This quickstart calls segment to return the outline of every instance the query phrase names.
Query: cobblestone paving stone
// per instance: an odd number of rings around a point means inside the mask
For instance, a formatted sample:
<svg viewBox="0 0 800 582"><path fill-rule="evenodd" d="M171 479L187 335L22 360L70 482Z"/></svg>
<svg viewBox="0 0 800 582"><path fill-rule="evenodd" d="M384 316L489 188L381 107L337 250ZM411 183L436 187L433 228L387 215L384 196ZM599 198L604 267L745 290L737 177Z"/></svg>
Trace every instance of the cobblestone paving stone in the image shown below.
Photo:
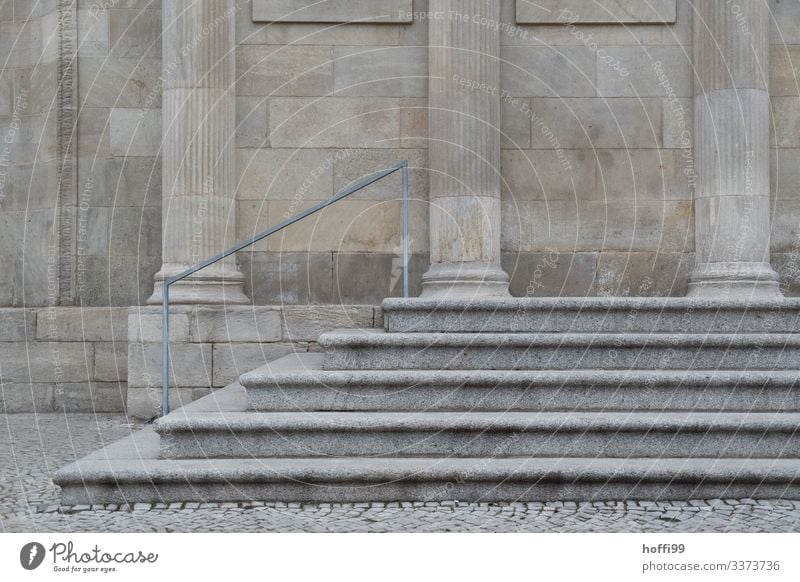
<svg viewBox="0 0 800 582"><path fill-rule="evenodd" d="M67 508L58 506L57 490L49 477L58 467L129 434L140 427L121 415L0 414L0 532L211 532L537 532L800 532L800 500L775 500L726 499L667 502L594 502L512 503L500 504L443 502L439 503L376 503L366 504L228 503L138 504L131 506L78 506Z"/></svg>

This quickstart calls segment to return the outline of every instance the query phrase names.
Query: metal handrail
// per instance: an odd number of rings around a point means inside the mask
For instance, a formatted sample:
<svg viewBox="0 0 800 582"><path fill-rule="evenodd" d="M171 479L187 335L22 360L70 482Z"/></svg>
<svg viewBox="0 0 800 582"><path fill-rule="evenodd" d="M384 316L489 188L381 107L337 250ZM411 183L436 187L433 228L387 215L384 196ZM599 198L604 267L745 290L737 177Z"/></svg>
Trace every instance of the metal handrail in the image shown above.
<svg viewBox="0 0 800 582"><path fill-rule="evenodd" d="M201 262L173 277L164 279L162 293L162 405L161 410L162 416L169 413L169 287L207 267L220 261L290 226L311 215L332 205L341 200L398 171L402 171L402 189L403 201L402 216L403 296L408 298L409 294L408 266L409 260L409 178L408 161L404 160L396 165L376 173L337 193L330 198L298 214L265 231L237 244L214 257Z"/></svg>

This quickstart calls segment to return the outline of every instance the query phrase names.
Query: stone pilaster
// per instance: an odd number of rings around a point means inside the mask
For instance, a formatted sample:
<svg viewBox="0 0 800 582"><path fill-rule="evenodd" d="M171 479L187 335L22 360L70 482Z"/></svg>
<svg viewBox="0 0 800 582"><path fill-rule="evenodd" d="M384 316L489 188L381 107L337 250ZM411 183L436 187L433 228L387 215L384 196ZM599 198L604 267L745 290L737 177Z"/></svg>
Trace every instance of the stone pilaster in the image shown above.
<svg viewBox="0 0 800 582"><path fill-rule="evenodd" d="M778 274L770 267L769 107L768 67L769 49L769 9L765 0L739 0L734 4L725 0L695 0L694 57L695 81L694 116L697 185L695 203L696 237L696 267L690 278L689 294L693 296L780 297Z"/></svg>
<svg viewBox="0 0 800 582"><path fill-rule="evenodd" d="M508 296L508 277L500 265L500 33L494 24L500 20L500 0L431 0L429 38L429 96L430 214L431 266L423 279L423 297Z"/></svg>
<svg viewBox="0 0 800 582"><path fill-rule="evenodd" d="M148 303L161 303L161 281L224 250L226 245L235 242L231 236L235 229L235 36L234 29L235 7L233 0L163 0L163 138L162 151L163 179L163 265L156 277L156 290ZM207 268L189 279L170 286L170 303L248 303L243 291L243 277L232 258Z"/></svg>

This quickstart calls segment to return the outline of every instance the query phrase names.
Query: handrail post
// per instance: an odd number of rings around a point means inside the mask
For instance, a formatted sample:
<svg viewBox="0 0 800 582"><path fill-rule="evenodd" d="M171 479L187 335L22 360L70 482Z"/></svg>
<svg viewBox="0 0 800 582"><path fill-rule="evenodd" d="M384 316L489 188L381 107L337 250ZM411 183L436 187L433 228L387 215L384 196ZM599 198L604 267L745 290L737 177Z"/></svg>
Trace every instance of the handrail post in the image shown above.
<svg viewBox="0 0 800 582"><path fill-rule="evenodd" d="M165 278L162 283L162 386L162 398L161 415L163 416L169 413L169 360L170 356L169 343L169 292L170 280Z"/></svg>
<svg viewBox="0 0 800 582"><path fill-rule="evenodd" d="M403 206L403 231L402 235L403 255L403 297L407 299L409 296L409 206L409 174L408 161L403 161L402 172Z"/></svg>

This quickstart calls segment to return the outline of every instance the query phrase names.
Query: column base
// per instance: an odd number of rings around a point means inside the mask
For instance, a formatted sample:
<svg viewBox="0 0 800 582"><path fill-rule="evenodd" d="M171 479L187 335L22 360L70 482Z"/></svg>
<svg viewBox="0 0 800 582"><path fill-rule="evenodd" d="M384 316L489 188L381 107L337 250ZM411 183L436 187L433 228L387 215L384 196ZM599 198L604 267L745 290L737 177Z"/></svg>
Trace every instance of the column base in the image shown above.
<svg viewBox="0 0 800 582"><path fill-rule="evenodd" d="M706 263L698 265L690 276L689 286L687 296L692 297L719 299L759 299L763 298L767 299L782 298L779 276L767 262L731 262L729 263Z"/></svg>
<svg viewBox="0 0 800 582"><path fill-rule="evenodd" d="M448 299L481 298L490 297L510 297L509 290L509 277L498 264L479 262L465 262L461 263L434 263L423 276L423 289L421 297L425 298Z"/></svg>
<svg viewBox="0 0 800 582"><path fill-rule="evenodd" d="M189 304L212 305L223 304L236 305L249 304L250 301L244 292L244 276L237 269L228 267L216 267L212 266L186 279L171 285L169 301L171 305ZM155 285L153 295L147 300L146 305L162 305L162 283L165 278L175 276L189 267L182 265L164 265L155 278Z"/></svg>

